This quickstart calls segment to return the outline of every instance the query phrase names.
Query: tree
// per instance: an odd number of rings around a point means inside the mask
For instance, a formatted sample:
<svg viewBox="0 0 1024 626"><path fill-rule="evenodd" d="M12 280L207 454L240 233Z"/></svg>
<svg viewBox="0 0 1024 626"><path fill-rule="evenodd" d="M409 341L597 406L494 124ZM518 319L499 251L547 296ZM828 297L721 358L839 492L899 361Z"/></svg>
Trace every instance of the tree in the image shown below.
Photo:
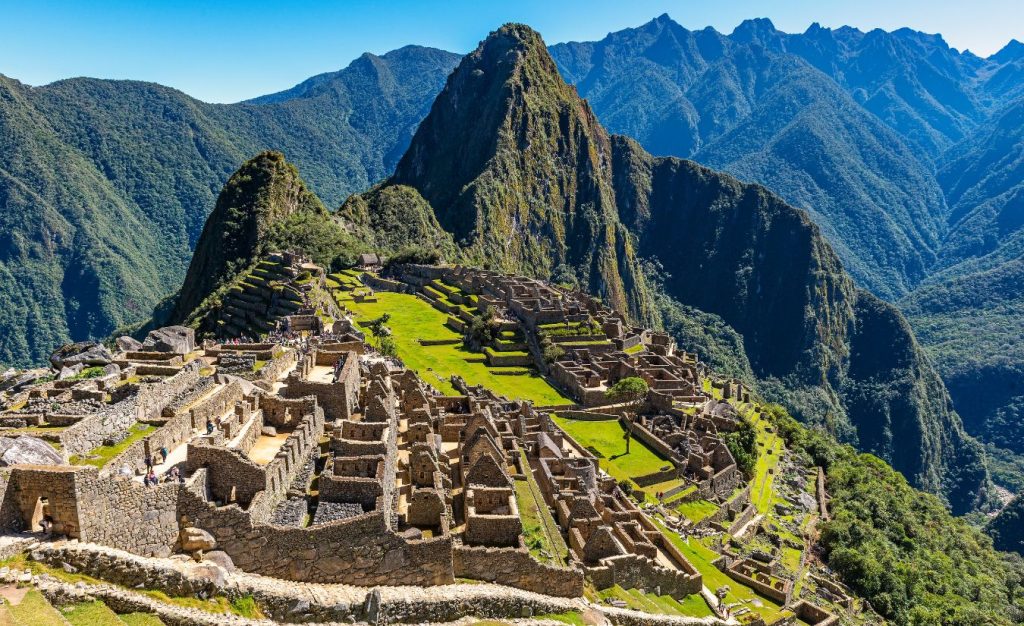
<svg viewBox="0 0 1024 626"><path fill-rule="evenodd" d="M393 337L388 335L380 339L378 350L382 355L395 358L397 355L397 345Z"/></svg>
<svg viewBox="0 0 1024 626"><path fill-rule="evenodd" d="M493 342L500 330L500 323L493 308L489 306L485 306L479 315L473 316L467 326L464 338L464 342L469 350L479 351L485 346Z"/></svg>
<svg viewBox="0 0 1024 626"><path fill-rule="evenodd" d="M390 318L390 313L385 313L377 318L368 322L366 326L370 329L371 333L374 337L383 337L391 335L390 330L386 325Z"/></svg>
<svg viewBox="0 0 1024 626"><path fill-rule="evenodd" d="M626 404L628 408L634 411L638 409L645 400L649 389L647 382L643 379L638 377L627 377L621 379L605 392L606 398L613 403Z"/></svg>

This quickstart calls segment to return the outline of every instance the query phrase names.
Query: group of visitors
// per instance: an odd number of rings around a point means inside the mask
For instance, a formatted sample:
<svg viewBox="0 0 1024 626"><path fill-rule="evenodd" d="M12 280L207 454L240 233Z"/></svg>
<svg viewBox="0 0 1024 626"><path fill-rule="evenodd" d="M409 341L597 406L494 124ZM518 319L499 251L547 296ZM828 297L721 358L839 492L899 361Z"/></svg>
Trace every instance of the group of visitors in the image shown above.
<svg viewBox="0 0 1024 626"><path fill-rule="evenodd" d="M184 476L176 464L164 475L162 483L184 483ZM158 485L161 481L155 471L151 466L144 477L143 482L145 486L150 487Z"/></svg>

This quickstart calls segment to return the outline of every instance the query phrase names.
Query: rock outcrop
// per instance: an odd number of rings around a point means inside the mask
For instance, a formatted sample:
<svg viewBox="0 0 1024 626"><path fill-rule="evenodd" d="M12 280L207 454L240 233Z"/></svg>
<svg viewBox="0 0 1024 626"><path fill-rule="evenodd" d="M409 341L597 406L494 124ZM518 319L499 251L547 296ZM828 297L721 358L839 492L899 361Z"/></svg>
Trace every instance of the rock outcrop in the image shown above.
<svg viewBox="0 0 1024 626"><path fill-rule="evenodd" d="M40 465L59 465L64 463L63 457L52 447L41 439L25 435L15 437L0 437L0 466L8 466L21 464Z"/></svg>
<svg viewBox="0 0 1024 626"><path fill-rule="evenodd" d="M88 366L100 366L109 364L113 357L107 348L98 342L89 341L67 344L59 348L51 354L49 360L52 366L58 370L80 364Z"/></svg>

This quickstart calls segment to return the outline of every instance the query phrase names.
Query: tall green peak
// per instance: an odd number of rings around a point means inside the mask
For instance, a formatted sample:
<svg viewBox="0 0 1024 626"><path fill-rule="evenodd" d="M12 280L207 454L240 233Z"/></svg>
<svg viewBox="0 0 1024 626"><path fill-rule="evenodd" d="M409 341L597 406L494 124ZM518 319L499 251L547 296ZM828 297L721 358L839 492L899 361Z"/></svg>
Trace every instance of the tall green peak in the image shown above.
<svg viewBox="0 0 1024 626"><path fill-rule="evenodd" d="M175 321L187 320L206 297L280 243L273 235L292 217L307 216L329 222L329 216L321 201L307 188L295 166L287 162L280 152L266 151L249 160L228 180L203 228L172 315Z"/></svg>
<svg viewBox="0 0 1024 626"><path fill-rule="evenodd" d="M413 187L433 208L440 226L452 234L466 260L497 269L548 277L571 274L577 283L637 319L647 319L649 304L629 233L618 221L612 185L609 137L575 89L564 82L541 37L527 26L511 23L494 32L460 63L448 80L387 184Z"/></svg>

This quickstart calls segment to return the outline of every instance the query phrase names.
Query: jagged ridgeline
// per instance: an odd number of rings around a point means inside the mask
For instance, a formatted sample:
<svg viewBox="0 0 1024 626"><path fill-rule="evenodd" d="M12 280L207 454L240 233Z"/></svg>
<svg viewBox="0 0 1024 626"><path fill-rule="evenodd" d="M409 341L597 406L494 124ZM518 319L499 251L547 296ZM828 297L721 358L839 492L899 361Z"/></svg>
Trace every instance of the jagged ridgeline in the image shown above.
<svg viewBox="0 0 1024 626"><path fill-rule="evenodd" d="M454 241L457 259L488 267L573 282L640 321L658 320L657 288L672 301L716 315L741 334L747 358L765 393L785 400L808 421L824 424L841 436L890 461L916 485L945 495L956 512L970 509L982 495L988 480L980 447L965 434L944 387L897 309L858 289L808 216L766 190L685 160L651 157L632 140L607 134L575 90L562 80L539 35L524 25L507 25L491 35L454 70L390 179L366 193L348 199L339 214L353 232L387 252L422 243ZM656 288L642 269L648 261L664 270Z"/></svg>
<svg viewBox="0 0 1024 626"><path fill-rule="evenodd" d="M282 153L269 151L260 154L244 164L228 181L203 229L185 279L170 316L172 322L186 322L205 330L212 330L212 314L222 306L229 291L251 274L261 260L271 252L291 249L305 252L316 262L326 266L336 263L352 263L361 246L347 234L300 178L297 168L286 161Z"/></svg>

